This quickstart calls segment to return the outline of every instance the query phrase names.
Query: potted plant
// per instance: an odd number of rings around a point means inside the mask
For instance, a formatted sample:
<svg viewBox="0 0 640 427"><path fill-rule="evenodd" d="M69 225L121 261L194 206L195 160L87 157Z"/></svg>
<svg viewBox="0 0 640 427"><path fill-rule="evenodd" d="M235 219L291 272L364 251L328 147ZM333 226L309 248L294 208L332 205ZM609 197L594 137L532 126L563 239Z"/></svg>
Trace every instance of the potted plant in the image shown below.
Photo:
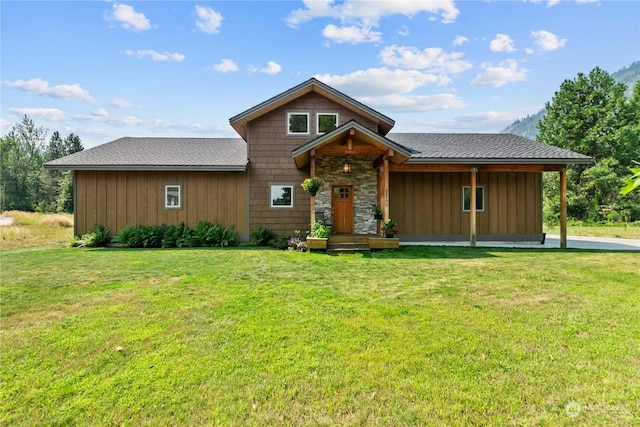
<svg viewBox="0 0 640 427"><path fill-rule="evenodd" d="M383 212L379 206L377 205L372 205L372 211L374 215L374 219L379 220L379 219L383 219Z"/></svg>
<svg viewBox="0 0 640 427"><path fill-rule="evenodd" d="M307 248L310 250L323 250L327 248L328 239L330 232L330 228L322 223L321 221L317 221L311 226L311 231L307 239Z"/></svg>
<svg viewBox="0 0 640 427"><path fill-rule="evenodd" d="M320 187L322 183L320 179L316 177L311 177L313 178L308 178L303 181L301 185L304 190L309 192L311 196L315 196L317 191Z"/></svg>
<svg viewBox="0 0 640 427"><path fill-rule="evenodd" d="M392 219L390 219L382 225L381 230L384 236L391 239L398 230L397 226L398 226L397 222Z"/></svg>

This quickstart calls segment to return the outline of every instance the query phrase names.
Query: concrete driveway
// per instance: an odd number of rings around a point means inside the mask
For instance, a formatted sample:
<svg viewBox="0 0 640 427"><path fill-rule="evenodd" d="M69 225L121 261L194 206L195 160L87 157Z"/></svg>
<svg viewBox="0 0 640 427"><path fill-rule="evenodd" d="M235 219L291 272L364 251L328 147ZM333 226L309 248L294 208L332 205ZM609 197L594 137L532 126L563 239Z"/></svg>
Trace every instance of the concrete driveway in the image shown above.
<svg viewBox="0 0 640 427"><path fill-rule="evenodd" d="M568 236L567 241L567 245L568 249L585 249L615 251L640 251L640 239L604 238L594 237ZM560 235L547 235L544 244L536 242L477 242L477 247L494 247L547 249L560 248ZM469 246L469 242L400 242L400 245L422 245L445 246Z"/></svg>

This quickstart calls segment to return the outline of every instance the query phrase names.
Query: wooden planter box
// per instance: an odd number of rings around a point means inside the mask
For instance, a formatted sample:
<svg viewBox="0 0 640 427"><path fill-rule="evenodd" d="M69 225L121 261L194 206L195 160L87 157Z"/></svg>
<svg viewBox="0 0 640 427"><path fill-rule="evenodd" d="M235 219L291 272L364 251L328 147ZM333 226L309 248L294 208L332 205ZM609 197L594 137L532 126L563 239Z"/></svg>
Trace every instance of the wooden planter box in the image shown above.
<svg viewBox="0 0 640 427"><path fill-rule="evenodd" d="M369 245L370 249L374 250L387 249L395 249L399 248L399 238L381 238L383 237L377 238L369 238Z"/></svg>
<svg viewBox="0 0 640 427"><path fill-rule="evenodd" d="M327 244L328 240L327 238L323 238L307 237L306 241L308 250L326 250L327 248Z"/></svg>

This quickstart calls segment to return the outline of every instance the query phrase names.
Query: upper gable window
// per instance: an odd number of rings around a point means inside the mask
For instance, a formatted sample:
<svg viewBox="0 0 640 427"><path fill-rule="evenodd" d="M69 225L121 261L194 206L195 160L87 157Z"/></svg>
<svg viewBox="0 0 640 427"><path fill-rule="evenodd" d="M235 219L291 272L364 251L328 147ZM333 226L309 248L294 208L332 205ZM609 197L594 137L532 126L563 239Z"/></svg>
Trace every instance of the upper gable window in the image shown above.
<svg viewBox="0 0 640 427"><path fill-rule="evenodd" d="M318 134L323 134L327 132L331 131L337 127L339 120L338 113L317 113L317 124L316 128Z"/></svg>
<svg viewBox="0 0 640 427"><path fill-rule="evenodd" d="M309 134L309 113L299 112L293 113L288 113L287 117L288 129L288 135L304 135Z"/></svg>

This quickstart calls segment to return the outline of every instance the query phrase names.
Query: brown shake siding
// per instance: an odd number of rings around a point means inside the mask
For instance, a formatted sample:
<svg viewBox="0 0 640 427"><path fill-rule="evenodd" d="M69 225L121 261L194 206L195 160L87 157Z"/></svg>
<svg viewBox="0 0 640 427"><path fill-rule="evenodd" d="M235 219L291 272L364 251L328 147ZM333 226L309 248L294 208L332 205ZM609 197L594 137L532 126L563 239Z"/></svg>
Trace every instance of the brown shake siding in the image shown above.
<svg viewBox="0 0 640 427"><path fill-rule="evenodd" d="M316 112L338 112L339 125L353 119L375 130L375 123L362 117L315 93L309 93L284 106L262 116L248 124L249 192L250 232L262 226L272 229L276 234L282 235L297 230L304 232L310 229L310 195L299 186L309 175L309 166L302 170L298 170L292 157L292 150L317 137L316 130ZM294 188L294 208L270 208L270 187L271 183L291 183ZM295 136L287 135L287 112L309 112L310 130L309 135Z"/></svg>

